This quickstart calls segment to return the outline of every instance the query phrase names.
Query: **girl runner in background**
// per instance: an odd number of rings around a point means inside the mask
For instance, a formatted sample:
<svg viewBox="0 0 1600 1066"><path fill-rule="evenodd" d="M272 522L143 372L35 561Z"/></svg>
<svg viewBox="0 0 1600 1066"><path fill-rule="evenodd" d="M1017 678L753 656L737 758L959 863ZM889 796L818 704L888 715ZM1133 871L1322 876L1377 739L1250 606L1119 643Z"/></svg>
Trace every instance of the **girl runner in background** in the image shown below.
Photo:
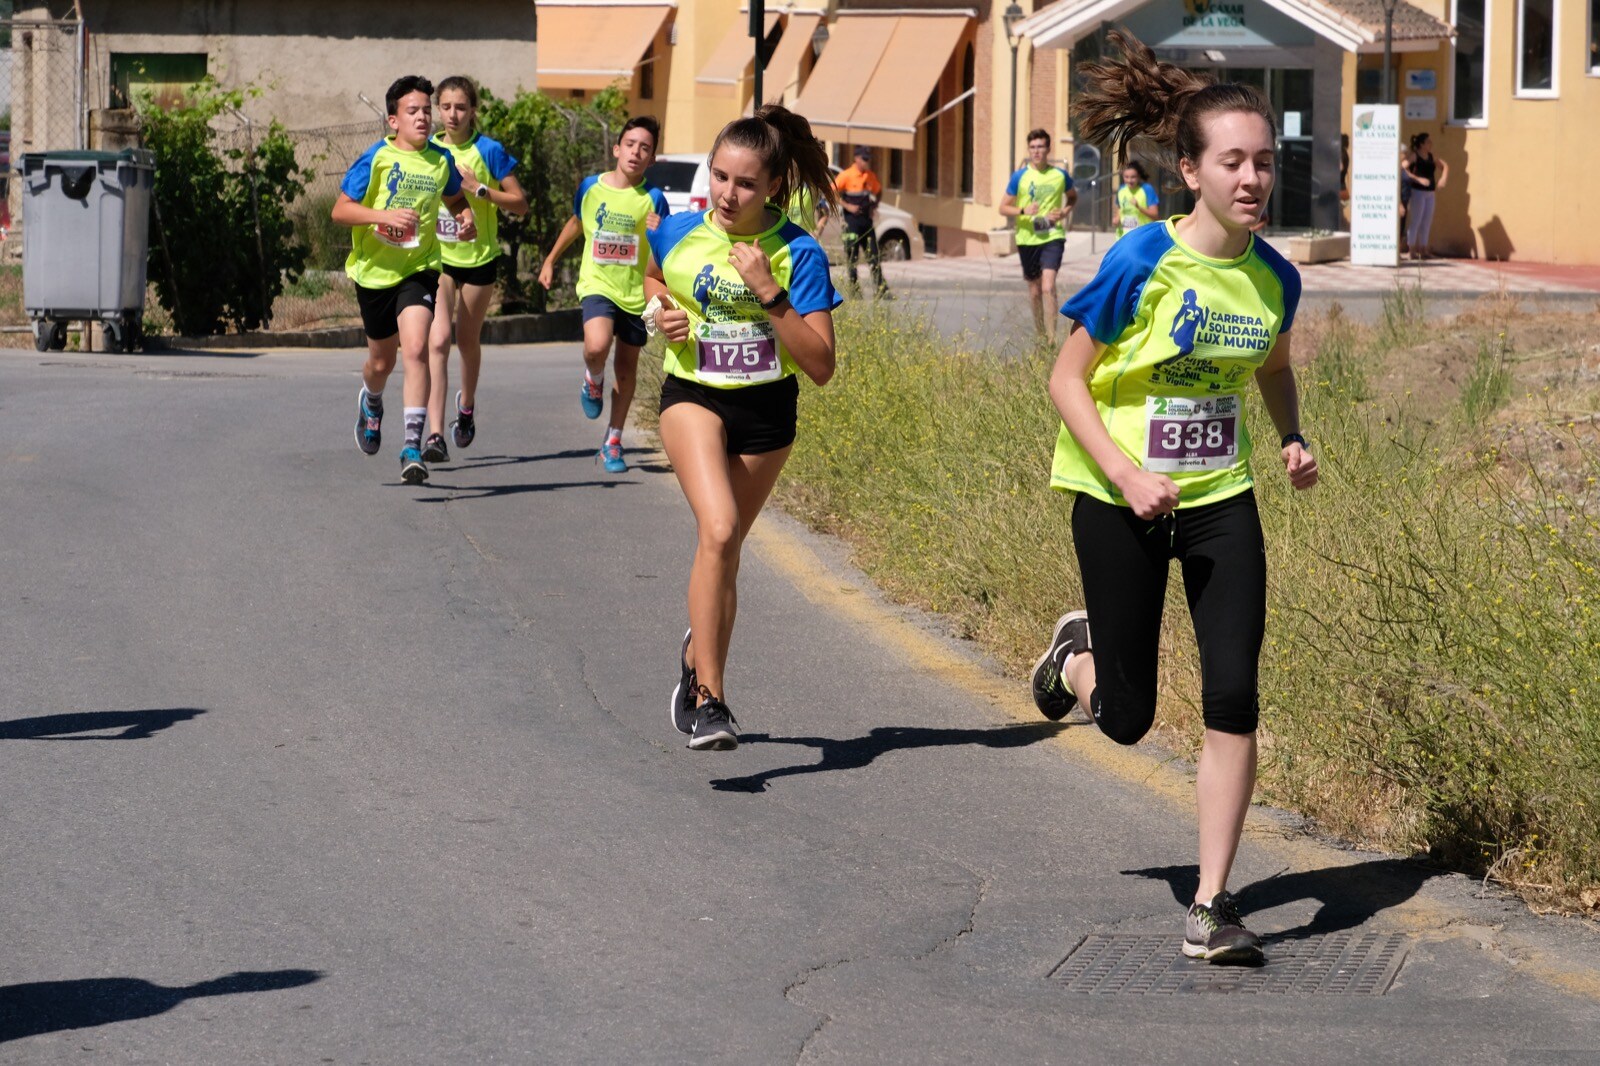
<svg viewBox="0 0 1600 1066"><path fill-rule="evenodd" d="M1130 160L1122 170L1122 184L1116 192L1117 219L1116 234L1120 239L1126 232L1160 217L1159 198L1157 190L1148 180L1148 176L1142 164L1135 160Z"/></svg>
<svg viewBox="0 0 1600 1066"><path fill-rule="evenodd" d="M478 93L475 83L465 76L450 76L439 83L435 98L444 128L433 136L433 142L451 152L473 211L477 238L462 240L454 219L441 209L437 225L443 264L429 344L430 384L428 415L430 433L421 452L426 462L447 462L448 452L441 430L448 387L448 364L454 319L455 341L461 352L461 388L455 395L456 418L450 425L455 446L466 449L475 437L475 396L481 364L481 329L492 293L501 252L498 237L498 209L520 218L528 209L528 201L512 172L518 162L495 140L476 132Z"/></svg>
<svg viewBox="0 0 1600 1066"><path fill-rule="evenodd" d="M778 105L767 105L723 128L710 152L711 207L701 214L673 216L650 234L646 320L667 342L660 420L661 441L696 519L698 540L688 588L689 631L682 642L680 680L671 697L670 715L692 749L731 749L738 745L736 722L725 701L724 672L737 606L736 580L744 541L788 457L795 436L799 371L822 386L836 368L832 310L842 302L831 283L826 256L817 242L783 212L797 188L805 185L818 202L835 202L825 151L806 119Z"/></svg>
<svg viewBox="0 0 1600 1066"><path fill-rule="evenodd" d="M1033 674L1034 699L1047 718L1060 719L1079 701L1104 733L1121 744L1135 744L1150 728L1156 710L1160 629L1170 560L1179 560L1199 648L1205 737L1198 767L1199 885L1186 919L1184 955L1219 962L1260 962L1262 941L1245 927L1226 885L1255 783L1258 661L1267 617L1264 541L1252 488L1242 391L1252 375L1281 437L1280 458L1294 488L1309 489L1317 482L1317 465L1300 434L1297 388L1290 362L1290 333L1301 288L1297 270L1250 232L1274 186L1275 130L1270 105L1252 88L1210 80L1162 61L1137 40L1114 31L1108 36L1125 57L1085 66L1086 92L1074 106L1084 138L1108 145L1114 159L1136 138L1148 138L1175 157L1180 174L1198 201L1194 213L1139 227L1111 247L1094 279L1065 303L1061 313L1075 324L1053 369L1049 392L1061 416L1051 486L1074 494L1072 529L1087 610L1064 614Z"/></svg>

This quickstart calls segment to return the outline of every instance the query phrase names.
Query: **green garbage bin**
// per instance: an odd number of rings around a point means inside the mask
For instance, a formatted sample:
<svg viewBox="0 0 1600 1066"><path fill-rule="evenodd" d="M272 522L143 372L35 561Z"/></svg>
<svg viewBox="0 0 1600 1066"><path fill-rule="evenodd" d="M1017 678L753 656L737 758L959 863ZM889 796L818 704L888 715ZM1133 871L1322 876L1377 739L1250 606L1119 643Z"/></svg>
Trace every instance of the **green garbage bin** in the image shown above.
<svg viewBox="0 0 1600 1066"><path fill-rule="evenodd" d="M141 149L117 151L62 151L24 154L19 171L22 177L23 271L24 307L34 325L36 347L40 350L64 348L68 320L98 320L104 323L112 350L132 351L141 339L147 274L148 229L154 177L154 154Z"/></svg>

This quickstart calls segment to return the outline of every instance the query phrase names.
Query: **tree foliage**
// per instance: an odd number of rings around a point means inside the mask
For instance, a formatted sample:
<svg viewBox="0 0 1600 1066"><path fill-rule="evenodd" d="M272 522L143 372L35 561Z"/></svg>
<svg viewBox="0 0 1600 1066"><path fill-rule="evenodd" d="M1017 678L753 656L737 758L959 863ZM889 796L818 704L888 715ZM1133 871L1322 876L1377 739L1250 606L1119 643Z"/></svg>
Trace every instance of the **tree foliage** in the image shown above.
<svg viewBox="0 0 1600 1066"><path fill-rule="evenodd" d="M285 285L298 279L309 250L297 240L287 209L314 175L296 162L293 143L278 122L225 134L215 128L216 119L239 114L245 98L258 90L224 90L208 75L179 107L158 108L148 96L136 102L142 120L144 144L156 155L148 270L158 298L181 335L197 335L258 329L269 322L272 304Z"/></svg>
<svg viewBox="0 0 1600 1066"><path fill-rule="evenodd" d="M523 220L502 215L499 232L513 263L519 263L523 247L541 259L572 213L572 196L583 177L612 165L609 150L627 117L624 94L616 88L601 91L585 105L568 110L540 92L520 92L508 101L484 91L477 121L481 131L501 142L519 162L518 178L528 195L529 211ZM514 270L502 271L502 308L507 311L543 311L545 294L537 284L525 286Z"/></svg>

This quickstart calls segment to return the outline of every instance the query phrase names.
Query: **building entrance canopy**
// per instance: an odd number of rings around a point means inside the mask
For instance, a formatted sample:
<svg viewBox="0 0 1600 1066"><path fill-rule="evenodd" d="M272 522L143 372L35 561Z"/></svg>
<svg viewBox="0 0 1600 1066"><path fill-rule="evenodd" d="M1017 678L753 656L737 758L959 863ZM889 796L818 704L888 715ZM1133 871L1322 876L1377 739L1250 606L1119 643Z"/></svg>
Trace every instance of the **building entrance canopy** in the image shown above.
<svg viewBox="0 0 1600 1066"><path fill-rule="evenodd" d="M1272 61L1272 53L1311 45L1317 36L1352 52L1382 52L1384 45L1384 0L1058 0L1018 24L1018 33L1031 39L1035 47L1066 48L1107 22L1119 22L1152 47L1192 51L1196 66L1220 60L1206 56L1207 51L1221 53L1230 65L1246 65L1235 60L1235 50L1252 65L1289 65ZM1394 16L1393 46L1396 51L1430 50L1451 37L1450 26L1404 0L1397 0Z"/></svg>

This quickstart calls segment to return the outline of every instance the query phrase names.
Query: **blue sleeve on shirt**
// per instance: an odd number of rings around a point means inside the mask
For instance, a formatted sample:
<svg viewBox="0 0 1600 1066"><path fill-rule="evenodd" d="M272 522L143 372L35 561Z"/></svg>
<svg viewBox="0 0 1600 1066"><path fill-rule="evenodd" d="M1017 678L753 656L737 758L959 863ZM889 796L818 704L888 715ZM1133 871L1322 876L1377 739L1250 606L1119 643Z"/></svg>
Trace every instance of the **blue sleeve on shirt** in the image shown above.
<svg viewBox="0 0 1600 1066"><path fill-rule="evenodd" d="M648 190L656 213L663 221L671 215L670 206L664 194L659 188L653 186Z"/></svg>
<svg viewBox="0 0 1600 1066"><path fill-rule="evenodd" d="M491 138L480 136L476 146L488 172L498 182L513 172L519 161L507 152L503 145Z"/></svg>
<svg viewBox="0 0 1600 1066"><path fill-rule="evenodd" d="M439 146L438 150L444 158L448 173L444 188L441 195L447 197L458 194L461 190L462 180L453 156L447 149Z"/></svg>
<svg viewBox="0 0 1600 1066"><path fill-rule="evenodd" d="M1094 339L1102 344L1110 344L1116 341L1134 318L1144 286L1162 258L1174 246L1165 226L1150 225L1136 228L1111 246L1093 279L1065 302L1060 312L1064 316L1083 325Z"/></svg>
<svg viewBox="0 0 1600 1066"><path fill-rule="evenodd" d="M1015 172L1011 176L1007 185L1005 195L1010 196L1016 196L1020 188L1020 181L1026 168L1019 169Z"/></svg>
<svg viewBox="0 0 1600 1066"><path fill-rule="evenodd" d="M657 228L646 232L646 237L653 257L659 266L664 264L667 257L679 241L703 220L701 214L687 214L671 217L663 220Z"/></svg>
<svg viewBox="0 0 1600 1066"><path fill-rule="evenodd" d="M1075 188L1075 183L1071 175L1065 169L1057 168L1064 178L1063 192L1070 191Z"/></svg>
<svg viewBox="0 0 1600 1066"><path fill-rule="evenodd" d="M582 220L582 202L588 190L599 180L597 176L593 175L583 179L574 195L573 206L573 215Z"/></svg>
<svg viewBox="0 0 1600 1066"><path fill-rule="evenodd" d="M1159 206L1160 201L1157 190L1151 183L1145 183L1142 187L1146 200L1146 206Z"/></svg>
<svg viewBox="0 0 1600 1066"><path fill-rule="evenodd" d="M1257 238L1253 243L1256 254L1276 275L1282 287L1284 314L1278 328L1279 335L1288 334L1292 328L1301 292L1301 279L1296 267L1287 261L1283 256L1264 241Z"/></svg>
<svg viewBox="0 0 1600 1066"><path fill-rule="evenodd" d="M340 185L341 191L357 202L363 201L370 187L372 164L376 154L383 146L385 142L380 140L367 149L348 169Z"/></svg>
<svg viewBox="0 0 1600 1066"><path fill-rule="evenodd" d="M789 246L791 258L791 274L788 286L790 304L797 313L804 315L818 311L831 311L844 302L832 285L827 258L817 241L791 220L780 233Z"/></svg>

